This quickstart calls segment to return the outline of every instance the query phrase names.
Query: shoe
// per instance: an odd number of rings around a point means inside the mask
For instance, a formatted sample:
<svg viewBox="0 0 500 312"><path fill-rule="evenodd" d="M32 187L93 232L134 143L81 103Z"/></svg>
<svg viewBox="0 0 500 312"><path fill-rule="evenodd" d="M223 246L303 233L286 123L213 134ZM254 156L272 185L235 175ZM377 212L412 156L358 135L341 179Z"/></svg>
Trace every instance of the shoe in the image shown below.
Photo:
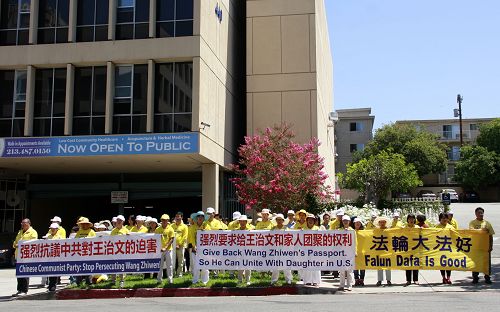
<svg viewBox="0 0 500 312"><path fill-rule="evenodd" d="M382 284L381 280L380 282L379 280L376 284L376 286L381 286Z"/></svg>
<svg viewBox="0 0 500 312"><path fill-rule="evenodd" d="M344 291L344 287L339 287L338 290L340 291Z"/></svg>
<svg viewBox="0 0 500 312"><path fill-rule="evenodd" d="M318 287L320 286L316 283L313 283L312 286L314 287Z"/></svg>
<svg viewBox="0 0 500 312"><path fill-rule="evenodd" d="M489 276L485 276L485 283L488 284L492 284L491 277Z"/></svg>
<svg viewBox="0 0 500 312"><path fill-rule="evenodd" d="M27 292L20 292L18 295L18 297L26 296L27 294Z"/></svg>
<svg viewBox="0 0 500 312"><path fill-rule="evenodd" d="M416 285L419 285L419 282L417 281L412 282Z"/></svg>
<svg viewBox="0 0 500 312"><path fill-rule="evenodd" d="M360 281L360 286L365 286L364 281L362 278Z"/></svg>
<svg viewBox="0 0 500 312"><path fill-rule="evenodd" d="M473 278L472 284L478 284L479 280L479 278Z"/></svg>
<svg viewBox="0 0 500 312"><path fill-rule="evenodd" d="M120 282L119 288L123 288L124 286L124 281L123 280L121 281Z"/></svg>
<svg viewBox="0 0 500 312"><path fill-rule="evenodd" d="M251 285L251 282L249 281L247 282L246 283L247 286Z"/></svg>
<svg viewBox="0 0 500 312"><path fill-rule="evenodd" d="M178 275L178 277L182 277L184 275L182 273Z"/></svg>
<svg viewBox="0 0 500 312"><path fill-rule="evenodd" d="M447 279L443 277L442 283L445 284L447 284Z"/></svg>
<svg viewBox="0 0 500 312"><path fill-rule="evenodd" d="M55 292L56 291L56 287L49 287L48 290L50 292Z"/></svg>
<svg viewBox="0 0 500 312"><path fill-rule="evenodd" d="M171 285L173 282L173 278L169 278L168 281Z"/></svg>
<svg viewBox="0 0 500 312"><path fill-rule="evenodd" d="M348 291L352 291L352 286L349 286L349 288L348 286L346 290Z"/></svg>
<svg viewBox="0 0 500 312"><path fill-rule="evenodd" d="M15 292L17 293L12 294L12 297L16 297L20 295L22 292L20 291Z"/></svg>
<svg viewBox="0 0 500 312"><path fill-rule="evenodd" d="M405 285L405 287L411 285L411 282L409 281L407 281Z"/></svg>
<svg viewBox="0 0 500 312"><path fill-rule="evenodd" d="M451 285L452 283L450 278L447 278L447 284Z"/></svg>
<svg viewBox="0 0 500 312"><path fill-rule="evenodd" d="M291 285L292 282L290 281L285 282L289 285Z"/></svg>
<svg viewBox="0 0 500 312"><path fill-rule="evenodd" d="M391 281L387 281L386 285L388 286L392 286L392 282Z"/></svg>

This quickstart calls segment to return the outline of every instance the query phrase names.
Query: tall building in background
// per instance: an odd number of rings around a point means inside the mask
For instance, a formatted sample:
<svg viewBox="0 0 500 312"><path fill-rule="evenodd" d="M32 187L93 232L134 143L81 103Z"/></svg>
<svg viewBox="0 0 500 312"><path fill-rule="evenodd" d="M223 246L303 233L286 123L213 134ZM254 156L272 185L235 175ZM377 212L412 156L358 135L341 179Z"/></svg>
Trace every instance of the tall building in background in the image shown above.
<svg viewBox="0 0 500 312"><path fill-rule="evenodd" d="M51 0L0 0L0 174L0 232L14 232L21 217L30 216L36 228L45 226L49 217L60 215L65 224L71 224L82 214L91 218L108 218L118 213L152 215L182 211L186 214L212 206L226 215L239 208L230 181L229 165L237 160L237 148L245 135L286 120L293 123L300 142L317 136L323 144L319 152L325 159L328 173L334 178L333 135L327 126L329 113L332 109L332 62L323 0Z"/></svg>

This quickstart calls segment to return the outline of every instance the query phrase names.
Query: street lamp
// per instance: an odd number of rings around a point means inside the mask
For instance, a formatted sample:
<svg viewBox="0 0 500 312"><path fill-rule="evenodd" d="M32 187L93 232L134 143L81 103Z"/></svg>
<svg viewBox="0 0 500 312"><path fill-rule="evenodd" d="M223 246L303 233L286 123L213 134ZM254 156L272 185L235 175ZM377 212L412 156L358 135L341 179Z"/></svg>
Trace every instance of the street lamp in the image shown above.
<svg viewBox="0 0 500 312"><path fill-rule="evenodd" d="M463 139L462 120L462 110L461 106L463 99L463 98L459 93L457 96L458 109L454 109L454 117L459 117L460 135L460 145L462 148L463 144Z"/></svg>

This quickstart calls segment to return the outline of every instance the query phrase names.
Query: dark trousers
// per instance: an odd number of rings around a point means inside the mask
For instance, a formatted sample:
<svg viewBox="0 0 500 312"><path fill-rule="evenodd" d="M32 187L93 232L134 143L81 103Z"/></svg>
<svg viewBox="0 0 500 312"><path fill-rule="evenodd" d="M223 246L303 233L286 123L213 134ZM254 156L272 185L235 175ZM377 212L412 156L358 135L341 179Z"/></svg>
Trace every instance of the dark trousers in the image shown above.
<svg viewBox="0 0 500 312"><path fill-rule="evenodd" d="M412 282L412 278L413 276L413 281L416 282L418 281L418 277L419 271L417 270L406 270L406 281L408 282Z"/></svg>
<svg viewBox="0 0 500 312"><path fill-rule="evenodd" d="M17 291L21 292L26 293L28 292L29 280L29 278L17 278Z"/></svg>
<svg viewBox="0 0 500 312"><path fill-rule="evenodd" d="M449 278L450 278L451 274L451 270L440 270L441 274L443 278L445 277L445 273L446 273L446 277Z"/></svg>
<svg viewBox="0 0 500 312"><path fill-rule="evenodd" d="M358 279L364 280L365 276L365 270L354 270L354 276L355 280L359 280Z"/></svg>
<svg viewBox="0 0 500 312"><path fill-rule="evenodd" d="M57 282L58 284L59 277L49 277L49 286L48 284L49 289L51 289L56 288Z"/></svg>
<svg viewBox="0 0 500 312"><path fill-rule="evenodd" d="M75 278L77 285L81 285L85 279L86 284L89 285L91 284L90 277L91 276L76 276Z"/></svg>

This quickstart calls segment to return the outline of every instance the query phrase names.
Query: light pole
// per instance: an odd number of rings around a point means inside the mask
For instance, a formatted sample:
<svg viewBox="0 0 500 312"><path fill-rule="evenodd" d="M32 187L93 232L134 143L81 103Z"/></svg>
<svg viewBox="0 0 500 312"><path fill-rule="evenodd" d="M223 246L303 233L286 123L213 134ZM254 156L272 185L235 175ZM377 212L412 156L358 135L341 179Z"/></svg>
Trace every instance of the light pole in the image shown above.
<svg viewBox="0 0 500 312"><path fill-rule="evenodd" d="M455 117L459 117L460 136L460 145L462 148L463 144L463 139L462 120L462 111L461 107L463 99L463 98L459 93L457 96L457 102L459 107L457 111L455 108Z"/></svg>

